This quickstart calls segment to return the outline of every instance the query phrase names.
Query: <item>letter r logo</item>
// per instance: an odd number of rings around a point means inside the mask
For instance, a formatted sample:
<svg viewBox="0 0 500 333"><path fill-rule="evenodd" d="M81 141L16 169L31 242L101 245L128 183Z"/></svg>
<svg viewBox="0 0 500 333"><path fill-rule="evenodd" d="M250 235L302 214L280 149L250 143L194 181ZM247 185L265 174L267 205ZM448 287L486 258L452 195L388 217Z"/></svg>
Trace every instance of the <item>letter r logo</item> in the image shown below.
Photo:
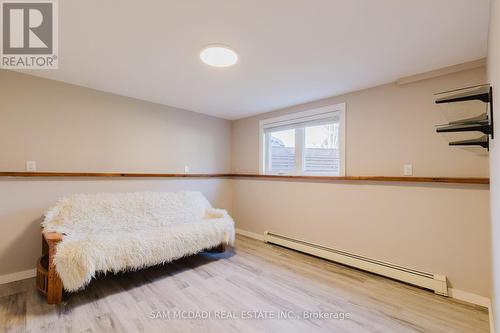
<svg viewBox="0 0 500 333"><path fill-rule="evenodd" d="M35 2L31 3L17 2L2 2L3 54L51 54L53 51L53 4L49 2Z"/></svg>

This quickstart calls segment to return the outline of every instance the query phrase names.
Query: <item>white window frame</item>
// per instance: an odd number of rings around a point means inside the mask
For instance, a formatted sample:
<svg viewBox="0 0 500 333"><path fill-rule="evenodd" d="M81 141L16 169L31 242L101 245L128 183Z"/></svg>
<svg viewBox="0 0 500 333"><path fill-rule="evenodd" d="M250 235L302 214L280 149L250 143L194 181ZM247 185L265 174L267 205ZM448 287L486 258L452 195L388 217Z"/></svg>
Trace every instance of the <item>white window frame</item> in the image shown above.
<svg viewBox="0 0 500 333"><path fill-rule="evenodd" d="M304 142L305 140L304 131L296 131L295 139L296 153L296 166L295 170L287 173L267 172L265 166L267 153L266 150L266 135L264 131L265 126L272 123L281 123L289 121L291 122L296 121L299 117L302 121L306 121L314 119L321 115L332 113L336 113L339 118L339 153L340 159L339 172L339 176L345 176L346 172L345 150L346 136L346 103L339 103L309 110L282 116L265 119L260 121L259 126L259 170L260 174L272 174L295 175L333 175L332 173L318 172L309 172L298 170L303 165L302 156ZM267 148L271 147L267 144Z"/></svg>

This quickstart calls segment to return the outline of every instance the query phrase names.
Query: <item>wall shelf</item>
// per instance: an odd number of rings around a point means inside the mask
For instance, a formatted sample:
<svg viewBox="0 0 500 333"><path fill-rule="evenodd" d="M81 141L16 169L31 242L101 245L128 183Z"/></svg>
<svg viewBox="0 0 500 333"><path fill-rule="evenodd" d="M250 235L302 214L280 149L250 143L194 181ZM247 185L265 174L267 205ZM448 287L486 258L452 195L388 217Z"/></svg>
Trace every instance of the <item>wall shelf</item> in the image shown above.
<svg viewBox="0 0 500 333"><path fill-rule="evenodd" d="M470 101L477 100L481 101L485 103L490 103L490 85L479 85L481 86L476 86L459 89L445 92L439 93L436 99L436 104L449 103Z"/></svg>
<svg viewBox="0 0 500 333"><path fill-rule="evenodd" d="M449 142L449 146L458 146L463 147L478 146L489 150L489 140L494 138L493 119L493 104L492 87L488 84L484 85L476 86L436 94L435 104L449 105L449 112L453 114L454 110L460 115L458 120L454 115L450 116L454 119L447 124L437 126L436 133L469 133L468 138L463 140Z"/></svg>

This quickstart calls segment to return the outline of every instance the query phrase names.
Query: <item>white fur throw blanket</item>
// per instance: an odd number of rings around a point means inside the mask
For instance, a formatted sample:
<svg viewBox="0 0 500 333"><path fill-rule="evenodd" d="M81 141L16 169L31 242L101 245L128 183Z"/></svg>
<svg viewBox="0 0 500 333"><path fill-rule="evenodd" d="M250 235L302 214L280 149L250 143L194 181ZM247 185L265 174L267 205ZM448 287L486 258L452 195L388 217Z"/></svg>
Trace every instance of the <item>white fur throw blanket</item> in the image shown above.
<svg viewBox="0 0 500 333"><path fill-rule="evenodd" d="M164 263L214 247L222 243L233 244L235 235L233 221L225 210L214 209L200 192L138 192L136 193L113 193L89 195L80 194L63 198L47 212L42 225L45 231L52 231L64 234L63 240L58 244L54 260L56 268L66 290L75 291L84 288L98 272L133 270Z"/></svg>

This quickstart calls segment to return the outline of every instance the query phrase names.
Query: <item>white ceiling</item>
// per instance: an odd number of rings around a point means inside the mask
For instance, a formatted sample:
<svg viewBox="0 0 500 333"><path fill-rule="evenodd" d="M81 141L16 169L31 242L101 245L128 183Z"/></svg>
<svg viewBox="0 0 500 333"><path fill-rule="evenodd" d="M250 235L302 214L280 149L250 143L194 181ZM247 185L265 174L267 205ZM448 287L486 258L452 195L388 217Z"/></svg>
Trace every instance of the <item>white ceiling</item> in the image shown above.
<svg viewBox="0 0 500 333"><path fill-rule="evenodd" d="M60 69L52 71L35 71L31 74L229 119L235 119L393 81L401 77L486 57L489 0L209 0L155 0L141 1L59 0L60 34ZM206 44L225 43L238 51L240 61L231 68L210 68L199 60L199 52Z"/></svg>

